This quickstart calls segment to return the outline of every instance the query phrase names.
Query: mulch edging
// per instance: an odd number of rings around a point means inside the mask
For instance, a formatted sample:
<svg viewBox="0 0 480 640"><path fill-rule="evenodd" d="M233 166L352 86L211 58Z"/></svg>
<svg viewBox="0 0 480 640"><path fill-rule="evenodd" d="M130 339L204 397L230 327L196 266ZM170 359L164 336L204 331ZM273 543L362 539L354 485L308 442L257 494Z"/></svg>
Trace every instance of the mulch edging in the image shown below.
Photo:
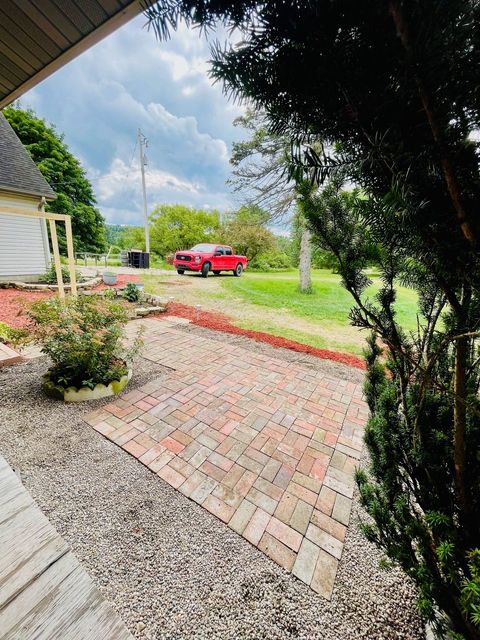
<svg viewBox="0 0 480 640"><path fill-rule="evenodd" d="M28 319L22 314L25 304L46 298L57 294L57 292L52 290L44 291L28 291L11 288L0 288L0 320L6 323L13 328L24 328L28 323ZM129 282L139 282L139 275L118 275L116 287L121 286ZM102 282L94 288L95 292L109 287Z"/></svg>
<svg viewBox="0 0 480 640"><path fill-rule="evenodd" d="M164 318L168 316L178 316L189 320L194 324L209 329L248 337L259 342L263 342L270 345L312 355L322 359L326 359L341 363L362 370L366 369L363 359L354 355L318 348L292 340L266 333L242 328L233 324L231 318L224 314L214 312L199 310L194 307L171 301L167 311L159 317Z"/></svg>
<svg viewBox="0 0 480 640"><path fill-rule="evenodd" d="M205 328L231 334L244 336L270 345L312 355L322 359L332 360L365 371L365 364L362 358L354 355L318 348L292 340L262 332L242 328L235 325L230 317L224 314L209 311L199 310L191 306L171 301L166 312L162 313L160 317L171 315L182 317L189 320L194 324ZM25 304L57 294L53 291L23 291L15 289L0 289L0 320L15 328L21 328L27 325L28 319L21 313ZM131 274L119 275L116 286L121 286L129 282L139 282L139 276ZM101 290L109 287L102 283L93 290Z"/></svg>

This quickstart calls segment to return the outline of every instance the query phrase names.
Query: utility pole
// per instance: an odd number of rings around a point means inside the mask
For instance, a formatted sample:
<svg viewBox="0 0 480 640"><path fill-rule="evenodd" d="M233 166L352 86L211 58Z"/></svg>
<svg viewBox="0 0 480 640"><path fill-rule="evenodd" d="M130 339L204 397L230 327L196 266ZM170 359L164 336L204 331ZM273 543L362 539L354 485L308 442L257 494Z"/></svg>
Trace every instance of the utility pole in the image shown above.
<svg viewBox="0 0 480 640"><path fill-rule="evenodd" d="M144 153L144 147L147 146L147 140L139 128L138 129L137 134L138 138L138 142L140 158L140 165L142 181L143 202L144 214L145 242L145 246L146 252L150 253L150 245L149 230L147 206L146 188L145 177L145 173L146 159Z"/></svg>

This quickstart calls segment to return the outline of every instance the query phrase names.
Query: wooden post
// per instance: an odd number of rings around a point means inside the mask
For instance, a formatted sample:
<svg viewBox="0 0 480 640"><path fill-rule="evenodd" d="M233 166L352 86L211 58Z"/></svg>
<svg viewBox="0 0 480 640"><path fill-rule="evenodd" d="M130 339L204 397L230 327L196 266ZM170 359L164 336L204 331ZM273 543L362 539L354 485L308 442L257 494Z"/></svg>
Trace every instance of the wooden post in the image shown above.
<svg viewBox="0 0 480 640"><path fill-rule="evenodd" d="M54 256L54 260L58 289L58 293L61 300L65 300L65 292L63 284L59 249L57 236L55 222L54 220L49 220L50 230L52 243L52 247Z"/></svg>
<svg viewBox="0 0 480 640"><path fill-rule="evenodd" d="M77 294L76 278L75 267L75 261L73 241L71 221L71 217L67 216L65 219L66 237L67 247L68 263L70 279L71 289L71 294L76 297Z"/></svg>

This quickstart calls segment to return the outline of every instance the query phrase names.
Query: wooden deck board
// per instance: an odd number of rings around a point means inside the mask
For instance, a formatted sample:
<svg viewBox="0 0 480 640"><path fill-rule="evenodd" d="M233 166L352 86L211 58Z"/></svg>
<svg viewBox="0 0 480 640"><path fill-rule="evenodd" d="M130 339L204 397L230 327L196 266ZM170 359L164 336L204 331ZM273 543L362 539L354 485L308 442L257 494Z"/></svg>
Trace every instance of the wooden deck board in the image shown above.
<svg viewBox="0 0 480 640"><path fill-rule="evenodd" d="M0 639L6 640L132 640L132 636L116 613L104 599L67 545L35 503L16 475L0 455Z"/></svg>
<svg viewBox="0 0 480 640"><path fill-rule="evenodd" d="M16 351L12 349L6 345L0 342L0 367L4 366L8 366L14 364L23 360L23 357Z"/></svg>

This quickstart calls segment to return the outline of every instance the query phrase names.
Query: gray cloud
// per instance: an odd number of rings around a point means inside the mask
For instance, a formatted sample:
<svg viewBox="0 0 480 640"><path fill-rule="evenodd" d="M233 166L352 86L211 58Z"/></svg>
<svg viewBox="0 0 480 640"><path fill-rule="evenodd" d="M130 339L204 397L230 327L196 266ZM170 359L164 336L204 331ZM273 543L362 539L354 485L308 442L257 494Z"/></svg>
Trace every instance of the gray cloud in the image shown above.
<svg viewBox="0 0 480 640"><path fill-rule="evenodd" d="M149 139L147 178L149 208L160 202L174 202L225 209L236 204L224 183L230 172L228 159L231 143L242 134L232 126L232 121L243 109L228 102L218 85L213 86L208 76L209 45L197 32L181 27L167 43L158 43L152 33L142 29L145 18L139 17L59 71L22 98L22 106L32 106L39 115L54 123L65 136L65 141L86 166L95 188L100 208L110 222L141 223L142 211L137 153L132 156L138 126Z"/></svg>

